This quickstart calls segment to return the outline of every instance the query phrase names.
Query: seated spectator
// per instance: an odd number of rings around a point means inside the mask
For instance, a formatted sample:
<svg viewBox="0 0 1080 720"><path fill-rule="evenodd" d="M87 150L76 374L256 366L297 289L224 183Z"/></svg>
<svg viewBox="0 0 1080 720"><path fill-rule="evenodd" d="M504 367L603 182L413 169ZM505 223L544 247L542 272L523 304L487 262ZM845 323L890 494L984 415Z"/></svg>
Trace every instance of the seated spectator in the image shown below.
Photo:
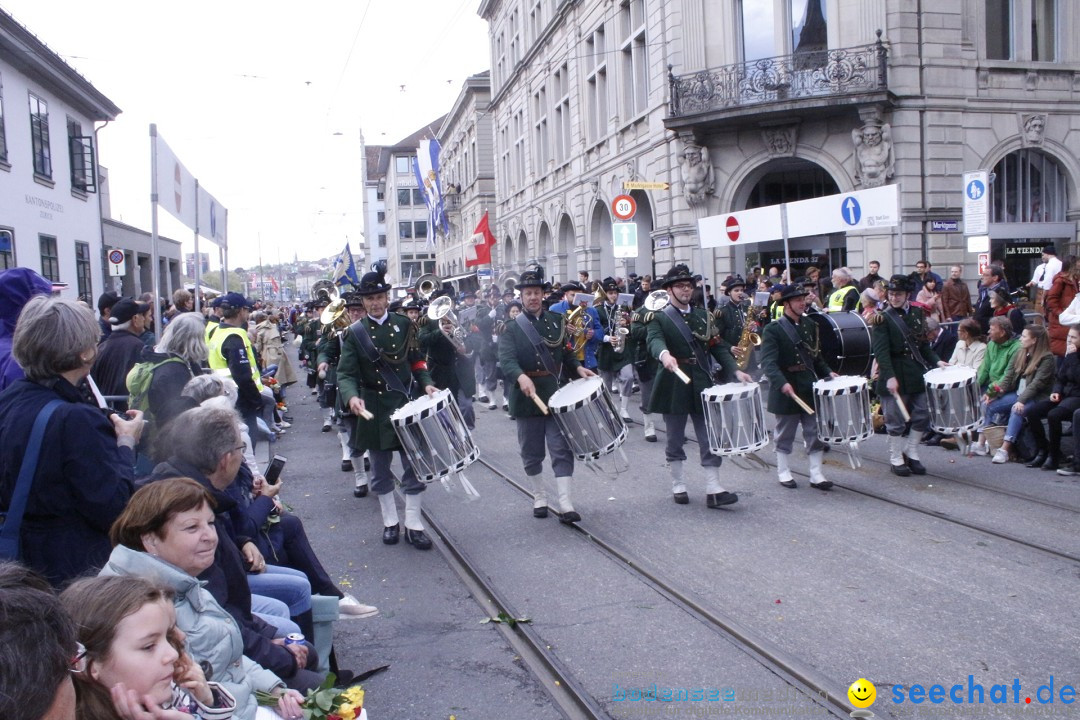
<svg viewBox="0 0 1080 720"><path fill-rule="evenodd" d="M1003 444L995 453L991 462L998 464L1007 463L1010 458L1010 452L1021 430L1027 405L1048 399L1054 382L1056 359L1050 352L1047 332L1043 326L1032 325L1022 331L1019 348L1004 377L997 386L1001 390L983 398L987 403L985 415L989 420L1000 414L1009 414Z"/></svg>
<svg viewBox="0 0 1080 720"><path fill-rule="evenodd" d="M230 612L242 627L246 655L275 672L293 688L306 690L319 685L323 678L304 666L316 667L317 661L313 652L294 657L293 646L282 648L269 642L277 636L283 637L296 630L275 622L267 611L260 614L277 627L268 628L251 614L267 606L260 602L260 595L275 598L289 605L289 614L306 637L312 637L311 585L301 573L293 574L277 566L269 566L255 542L261 525L255 523L239 504L240 491L232 487L242 466L242 449L235 414L221 409L200 407L184 412L161 432L169 437L173 454L155 468L149 483L180 477L192 478L209 491L215 500L216 528L220 536L215 564L201 579L208 580L208 587L222 606ZM256 501L263 517L267 520L274 501L264 498Z"/></svg>
<svg viewBox="0 0 1080 720"><path fill-rule="evenodd" d="M91 312L70 300L36 295L24 307L16 327L12 351L27 376L0 394L0 509L9 509L22 463L36 460L24 456L34 422L51 400L60 401L46 425L20 532L20 560L45 576L56 587L103 564L109 555L108 528L123 509L133 490L134 449L143 431L142 413L133 410L129 417L106 415L89 401L83 384L96 355L99 330Z"/></svg>
<svg viewBox="0 0 1080 720"><path fill-rule="evenodd" d="M13 268L0 273L0 391L24 376L22 369L12 356L11 351L14 333L19 314L28 301L34 296L52 294L52 284L29 268Z"/></svg>
<svg viewBox="0 0 1080 720"><path fill-rule="evenodd" d="M74 720L76 716L76 695L72 682L71 661L77 652L76 631L73 623L43 577L15 562L2 562L0 566L0 685L0 716L6 720Z"/></svg>
<svg viewBox="0 0 1080 720"><path fill-rule="evenodd" d="M1013 336L1018 337L1027 324L1024 316L1022 310L1015 305L1010 294L1007 290L997 290L991 294L990 298L994 317L1007 317L1011 324Z"/></svg>
<svg viewBox="0 0 1080 720"><path fill-rule="evenodd" d="M1056 373L1056 379L1048 399L1033 403L1024 412L1032 431L1038 451L1034 459L1026 467L1038 467L1044 470L1059 470L1062 458L1061 448L1063 425L1066 421L1073 422L1074 412L1080 409L1080 352L1080 326L1073 325L1067 333L1067 351ZM1042 423L1043 418L1047 419L1049 427L1049 443Z"/></svg>
<svg viewBox="0 0 1080 720"><path fill-rule="evenodd" d="M957 334L958 340L949 361L950 365L957 365L970 368L978 372L981 366L987 349L986 338L983 336L978 322L972 318L966 318L960 322L957 328Z"/></svg>
<svg viewBox="0 0 1080 720"><path fill-rule="evenodd" d="M232 720L236 703L229 691L216 682L208 682L202 669L185 651L182 631L176 630L172 591L137 577L105 576L78 580L61 594L61 600L77 626L80 649L74 674L79 718L138 718L142 712L151 717L163 710L177 710L181 715L208 720Z"/></svg>
<svg viewBox="0 0 1080 720"><path fill-rule="evenodd" d="M986 346L984 359L977 371L977 382L980 389L984 394L991 387L1000 383L1005 376L1019 347L1019 340L1013 335L1011 322L1006 317L997 317L990 320L989 341ZM976 455L987 455L989 451L984 434L980 431L977 441L971 448L971 452ZM990 418L984 415L984 424L990 424Z"/></svg>
<svg viewBox="0 0 1080 720"><path fill-rule="evenodd" d="M255 692L261 691L296 700L296 694L287 690L279 677L245 655L242 629L198 578L213 567L220 535L214 525L214 500L209 491L188 477L153 483L138 490L111 530L110 536L116 545L101 576L136 576L170 589L176 615L176 625L186 636L187 648L195 662L209 668L211 676L233 696L236 702L235 718L250 720L259 716ZM293 711L283 712L279 704L278 713L287 720L301 714Z"/></svg>

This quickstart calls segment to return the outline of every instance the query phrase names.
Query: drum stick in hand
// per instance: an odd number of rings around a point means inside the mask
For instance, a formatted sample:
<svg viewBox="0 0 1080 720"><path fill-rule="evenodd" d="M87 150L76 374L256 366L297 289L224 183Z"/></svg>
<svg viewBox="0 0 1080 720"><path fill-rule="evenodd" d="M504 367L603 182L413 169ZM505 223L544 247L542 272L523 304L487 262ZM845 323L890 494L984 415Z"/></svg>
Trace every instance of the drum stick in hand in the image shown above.
<svg viewBox="0 0 1080 720"><path fill-rule="evenodd" d="M815 414L815 410L805 403L796 393L792 393L790 396L807 414L811 415Z"/></svg>
<svg viewBox="0 0 1080 720"><path fill-rule="evenodd" d="M898 407L905 422L911 421L910 414L906 405L902 397L899 392L895 392L894 394Z"/></svg>
<svg viewBox="0 0 1080 720"><path fill-rule="evenodd" d="M680 380L686 384L690 384L691 380L680 368L676 367L673 372Z"/></svg>
<svg viewBox="0 0 1080 720"><path fill-rule="evenodd" d="M530 397L544 415L549 414L549 410L547 406L541 398L540 399L538 395L534 394Z"/></svg>
<svg viewBox="0 0 1080 720"><path fill-rule="evenodd" d="M374 415L365 409L362 409L359 414L364 420L372 420L374 417Z"/></svg>

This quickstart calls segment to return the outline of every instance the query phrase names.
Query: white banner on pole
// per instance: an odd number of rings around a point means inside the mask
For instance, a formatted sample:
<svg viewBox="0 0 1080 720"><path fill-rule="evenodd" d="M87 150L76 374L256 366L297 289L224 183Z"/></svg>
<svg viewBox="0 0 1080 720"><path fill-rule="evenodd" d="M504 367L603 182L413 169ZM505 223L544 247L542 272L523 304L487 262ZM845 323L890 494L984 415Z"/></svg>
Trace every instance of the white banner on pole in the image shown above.
<svg viewBox="0 0 1080 720"><path fill-rule="evenodd" d="M198 189L198 234L214 243L220 247L227 247L227 209L222 205L200 185Z"/></svg>
<svg viewBox="0 0 1080 720"><path fill-rule="evenodd" d="M702 218L698 223L699 235L702 248L728 247L736 245L744 245L781 239L783 237L781 219L780 204Z"/></svg>
<svg viewBox="0 0 1080 720"><path fill-rule="evenodd" d="M898 187L894 184L871 189L835 194L786 204L787 219L790 237L795 237L891 227L898 225L900 221Z"/></svg>
<svg viewBox="0 0 1080 720"><path fill-rule="evenodd" d="M195 232L197 226L196 211L196 182L194 177L176 157L160 135L155 135L154 149L156 154L156 185L154 189L158 195L158 204Z"/></svg>

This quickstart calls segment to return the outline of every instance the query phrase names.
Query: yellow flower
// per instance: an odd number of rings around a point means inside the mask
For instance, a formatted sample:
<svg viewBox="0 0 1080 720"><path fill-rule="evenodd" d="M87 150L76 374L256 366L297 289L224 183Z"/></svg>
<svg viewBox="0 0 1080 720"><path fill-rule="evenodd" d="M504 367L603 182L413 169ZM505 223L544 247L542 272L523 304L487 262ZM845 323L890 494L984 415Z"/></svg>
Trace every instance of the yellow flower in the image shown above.
<svg viewBox="0 0 1080 720"><path fill-rule="evenodd" d="M339 716L343 720L354 720L357 711L353 705L347 703L340 706L335 714Z"/></svg>
<svg viewBox="0 0 1080 720"><path fill-rule="evenodd" d="M359 686L354 686L347 689L342 695L348 700L348 702L355 706L362 706L364 698L364 690Z"/></svg>

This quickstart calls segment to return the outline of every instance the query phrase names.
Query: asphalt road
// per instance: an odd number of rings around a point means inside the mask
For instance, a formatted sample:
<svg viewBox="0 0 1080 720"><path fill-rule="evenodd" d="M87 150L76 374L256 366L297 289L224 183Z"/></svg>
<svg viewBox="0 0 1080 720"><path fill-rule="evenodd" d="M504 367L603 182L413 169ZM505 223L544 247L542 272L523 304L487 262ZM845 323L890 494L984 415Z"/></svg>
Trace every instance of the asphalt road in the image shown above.
<svg viewBox="0 0 1080 720"><path fill-rule="evenodd" d="M937 448L922 451L931 475L901 479L887 473L885 441L878 436L862 444L863 466L853 471L842 451L827 454L826 475L839 485L828 493L810 489L804 476L797 491L780 487L771 469L749 471L726 462L728 487L740 494L740 503L717 511L704 506L704 484L693 461L687 463L691 505L674 505L664 464L664 433L656 444L642 442L641 424L631 426L625 462L615 471L615 456L602 457L598 472L578 464L573 497L585 533L531 515L531 501L491 468L524 482L513 423L502 411L479 409L475 438L485 462L467 471L482 498L467 503L432 484L424 495L425 506L611 717L829 717L826 704L769 662L689 612L663 592L664 583L739 626L821 679L830 694L844 696L850 683L862 677L877 685L877 717L1027 717L1037 712L1080 717L1061 689L1080 684L1078 596L1080 481L1015 465L1000 465ZM317 404L306 388L292 387L289 405L296 421L274 450L288 457L285 499L305 521L309 536L333 576L364 602L379 606L379 617L336 624L341 665L359 672L389 662L390 669L365 681L370 718L544 718L561 716L539 681L525 668L440 554L382 544L378 502L352 498L352 475L341 471L337 433L322 433ZM657 703L631 700L633 689L720 689L721 700ZM908 693L936 685L962 685L963 704L910 701ZM588 532L622 550L633 563L614 561L590 539ZM1043 705L1035 692L1053 676L1056 703ZM986 689L985 703L967 704L969 678ZM1008 685L1008 703L991 703L993 685ZM792 469L806 467L797 444ZM662 586L641 577L636 567L650 571ZM1013 703L1013 680L1019 680L1018 703ZM771 445L760 454L772 461Z"/></svg>

